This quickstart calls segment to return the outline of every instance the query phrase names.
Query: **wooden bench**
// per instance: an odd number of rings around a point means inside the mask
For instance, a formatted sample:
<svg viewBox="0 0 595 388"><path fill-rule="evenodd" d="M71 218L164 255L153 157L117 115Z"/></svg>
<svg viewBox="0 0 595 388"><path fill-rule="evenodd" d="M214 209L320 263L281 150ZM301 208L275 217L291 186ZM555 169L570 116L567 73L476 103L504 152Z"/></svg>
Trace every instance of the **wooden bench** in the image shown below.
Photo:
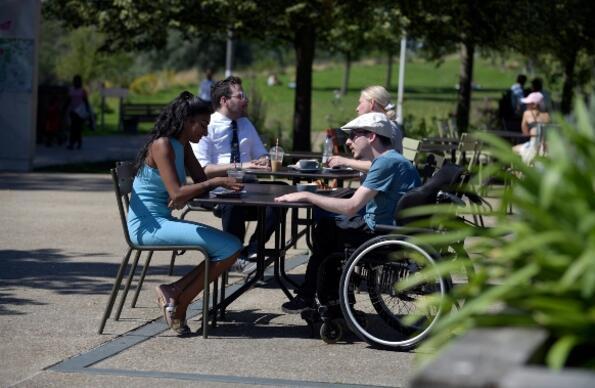
<svg viewBox="0 0 595 388"><path fill-rule="evenodd" d="M125 132L136 133L138 129L138 122L155 122L161 112L166 105L161 103L122 103L120 107L120 128Z"/></svg>

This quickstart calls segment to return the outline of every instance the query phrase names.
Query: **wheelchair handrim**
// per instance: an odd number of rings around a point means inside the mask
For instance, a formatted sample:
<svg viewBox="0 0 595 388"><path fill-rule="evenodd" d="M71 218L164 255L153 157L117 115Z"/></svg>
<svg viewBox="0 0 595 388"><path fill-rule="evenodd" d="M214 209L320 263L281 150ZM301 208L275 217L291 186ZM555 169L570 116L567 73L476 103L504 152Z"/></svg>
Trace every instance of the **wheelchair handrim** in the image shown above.
<svg viewBox="0 0 595 388"><path fill-rule="evenodd" d="M353 325L357 332L369 339L371 341L387 347L410 347L415 345L426 337L429 332L437 321L442 312L442 306L440 306L435 316L427 327L414 337L403 341L387 341L372 335L362 327L349 307L344 309L344 313L349 316L348 322ZM423 256L435 269L435 261L427 252L416 245L406 241L395 239L390 240L382 240L375 243L368 247L358 254L358 257L363 257L372 250L383 246L395 244L407 247L414 250ZM349 279L360 260L353 260L345 270L345 279ZM341 286L341 297L344 301L348 301L348 294L349 282L345 281ZM446 294L446 287L443 279L436 270L436 275L439 280L441 294ZM348 303L341 303L347 307Z"/></svg>

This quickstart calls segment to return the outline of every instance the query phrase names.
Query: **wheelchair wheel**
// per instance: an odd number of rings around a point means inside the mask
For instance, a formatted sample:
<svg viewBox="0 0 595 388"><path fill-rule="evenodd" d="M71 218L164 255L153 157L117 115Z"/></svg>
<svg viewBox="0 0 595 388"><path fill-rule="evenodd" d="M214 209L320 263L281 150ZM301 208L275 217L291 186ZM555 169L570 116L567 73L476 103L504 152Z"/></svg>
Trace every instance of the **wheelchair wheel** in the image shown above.
<svg viewBox="0 0 595 388"><path fill-rule="evenodd" d="M351 256L343 270L340 283L340 305L347 324L351 330L370 345L381 348L395 350L409 350L415 347L426 337L441 314L441 308L423 303L437 296L442 298L448 291L450 282L439 275L437 271L431 272L424 282L405 290L398 290L396 286L401 280L413 277L426 268L434 268L439 255L428 248L424 248L407 241L405 236L377 236L358 248ZM360 293L353 292L356 287L360 289Z"/></svg>
<svg viewBox="0 0 595 388"><path fill-rule="evenodd" d="M343 334L343 325L340 319L335 319L327 322L325 322L321 325L320 332L321 339L328 344L334 344L342 338Z"/></svg>

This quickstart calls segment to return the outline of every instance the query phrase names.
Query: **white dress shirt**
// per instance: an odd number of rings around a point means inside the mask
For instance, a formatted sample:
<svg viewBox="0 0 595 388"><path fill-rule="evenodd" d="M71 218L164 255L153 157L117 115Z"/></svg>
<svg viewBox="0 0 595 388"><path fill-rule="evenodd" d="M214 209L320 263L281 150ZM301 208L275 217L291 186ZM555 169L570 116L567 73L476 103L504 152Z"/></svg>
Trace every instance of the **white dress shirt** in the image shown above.
<svg viewBox="0 0 595 388"><path fill-rule="evenodd" d="M231 140L232 138L231 119L218 112L216 112L211 115L208 127L208 134L202 137L199 143L191 143L192 148L195 155L203 168L210 164L225 164L230 163L231 155ZM237 120L239 145L240 151L240 160L242 163L251 161L268 154L255 128L252 124L245 116Z"/></svg>
<svg viewBox="0 0 595 388"><path fill-rule="evenodd" d="M198 91L199 97L203 100L210 102L211 100L211 89L213 82L214 81L206 79L202 81L201 80Z"/></svg>

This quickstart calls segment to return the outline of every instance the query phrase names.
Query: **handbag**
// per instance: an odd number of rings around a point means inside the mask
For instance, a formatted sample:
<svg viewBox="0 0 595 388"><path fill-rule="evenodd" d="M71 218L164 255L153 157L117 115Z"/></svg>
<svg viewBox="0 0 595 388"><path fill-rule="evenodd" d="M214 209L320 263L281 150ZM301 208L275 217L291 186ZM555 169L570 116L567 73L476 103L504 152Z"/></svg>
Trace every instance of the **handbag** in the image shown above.
<svg viewBox="0 0 595 388"><path fill-rule="evenodd" d="M86 104L82 103L81 103L73 110L75 114L77 114L81 119L86 120L88 117L89 119L90 114L86 106Z"/></svg>

